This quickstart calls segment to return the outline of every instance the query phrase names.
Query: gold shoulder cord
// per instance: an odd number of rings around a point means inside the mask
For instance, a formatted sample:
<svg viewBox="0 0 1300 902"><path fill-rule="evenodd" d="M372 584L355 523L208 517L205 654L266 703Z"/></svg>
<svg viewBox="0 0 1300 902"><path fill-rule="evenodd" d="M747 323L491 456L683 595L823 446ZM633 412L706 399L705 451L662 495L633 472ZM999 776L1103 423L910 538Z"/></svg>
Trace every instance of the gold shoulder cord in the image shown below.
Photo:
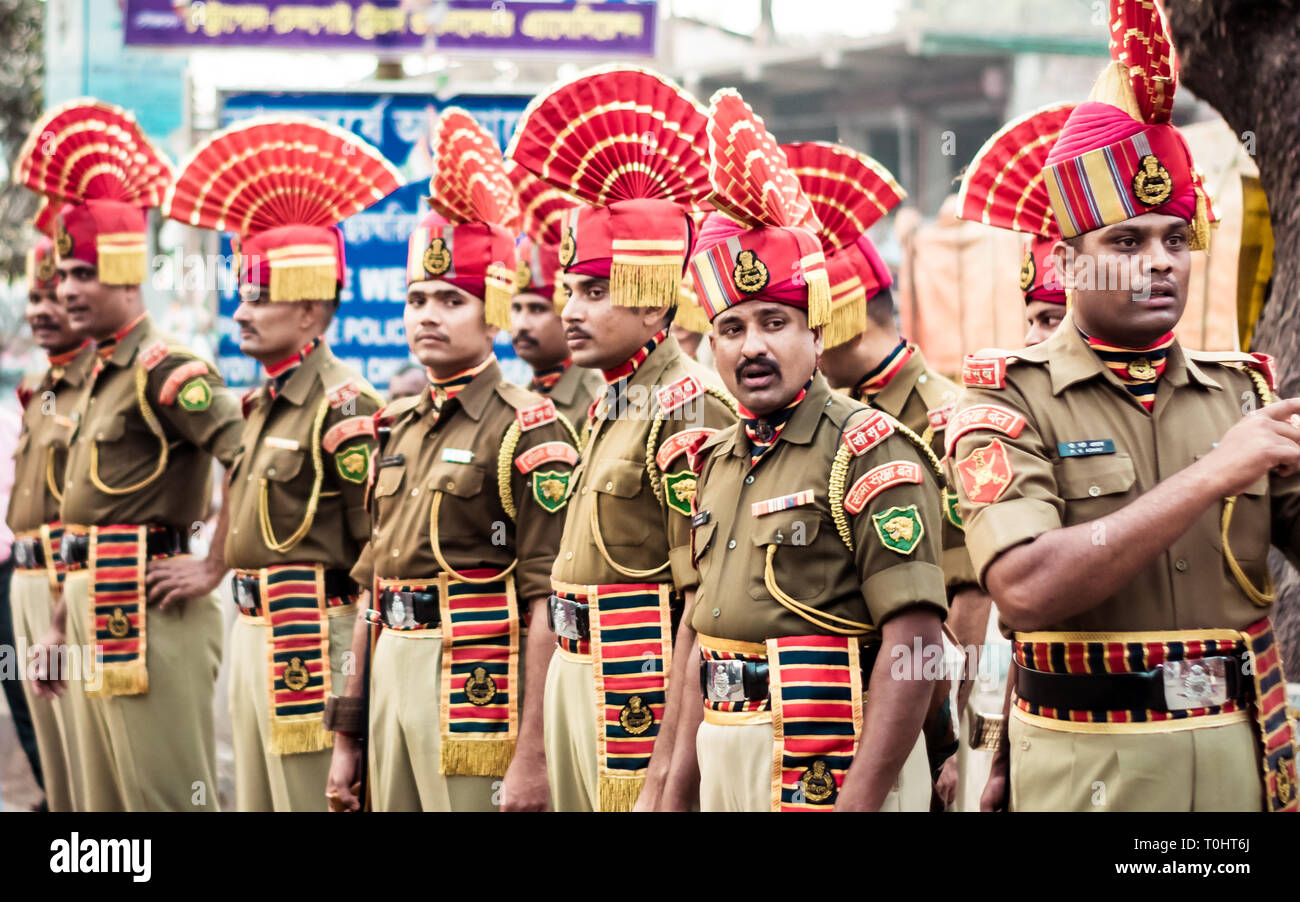
<svg viewBox="0 0 1300 902"><path fill-rule="evenodd" d="M841 441L832 464L828 484L828 493L832 519L840 537L850 551L855 550L848 521L843 506L849 466L854 455L849 447ZM895 430L911 441L920 451L938 480L941 490L946 489L947 482L940 463L929 444L898 420L891 417ZM943 516L942 508L939 513Z"/></svg>
<svg viewBox="0 0 1300 902"><path fill-rule="evenodd" d="M472 584L484 584L502 580L514 570L518 562L516 557L507 568L500 573L489 577L470 577L455 570L445 559L441 551L438 527L438 516L443 495L441 491L435 490L430 509L429 527L430 545L436 560L443 571L459 581Z"/></svg>
<svg viewBox="0 0 1300 902"><path fill-rule="evenodd" d="M767 547L764 575L764 585L775 600L790 612L821 629L841 635L852 636L866 636L878 632L873 625L839 617L833 614L823 612L802 603L784 593L776 583L773 566L774 557L778 546L770 543Z"/></svg>
<svg viewBox="0 0 1300 902"><path fill-rule="evenodd" d="M56 453L56 447L52 444L47 447L46 466L45 474L47 487L55 499L61 503L63 499L63 495L54 477L54 461Z"/></svg>
<svg viewBox="0 0 1300 902"><path fill-rule="evenodd" d="M516 418L511 423L502 441L498 455L497 468L498 494L503 508L511 520L515 520L517 511L513 498L510 469L513 462L515 450L522 435L522 430Z"/></svg>
<svg viewBox="0 0 1300 902"><path fill-rule="evenodd" d="M263 541L269 549L284 554L297 545L308 533L313 523L321 494L324 472L321 448L323 425L329 410L329 403L327 399L321 402L315 417L312 430L312 459L314 471L314 479L304 518L290 537L282 542L276 539L269 513L269 491L267 477L260 478L259 513L259 523Z"/></svg>
<svg viewBox="0 0 1300 902"><path fill-rule="evenodd" d="M165 472L169 454L169 446L164 432L146 397L148 371L138 365L135 370L135 384L137 401L142 417L151 433L157 438L160 448L158 463L154 471L136 484L124 487L110 487L101 480L98 470L98 443L92 438L91 442L89 476L96 489L105 494L119 496L133 493L151 484Z"/></svg>
<svg viewBox="0 0 1300 902"><path fill-rule="evenodd" d="M1266 608L1275 601L1274 586L1270 574L1266 579L1265 589L1261 590L1255 587L1239 565L1229 545L1229 529L1238 496L1226 498L1221 518L1221 539L1224 556L1230 571L1243 591L1254 605ZM1245 372L1250 377L1259 396L1265 405L1272 403L1278 399L1261 375L1248 365Z"/></svg>

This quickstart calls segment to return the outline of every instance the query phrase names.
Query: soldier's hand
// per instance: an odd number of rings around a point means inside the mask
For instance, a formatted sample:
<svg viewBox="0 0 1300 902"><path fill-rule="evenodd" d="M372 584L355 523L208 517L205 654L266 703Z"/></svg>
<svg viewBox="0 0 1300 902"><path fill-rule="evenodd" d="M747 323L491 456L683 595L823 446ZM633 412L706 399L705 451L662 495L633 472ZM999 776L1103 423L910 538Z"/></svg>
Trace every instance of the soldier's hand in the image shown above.
<svg viewBox="0 0 1300 902"><path fill-rule="evenodd" d="M980 799L980 811L987 812L1008 811L1009 793L1009 755L1005 743L995 753L991 762L989 777Z"/></svg>
<svg viewBox="0 0 1300 902"><path fill-rule="evenodd" d="M1220 494L1225 497L1238 495L1262 476L1274 471L1280 476L1288 476L1300 470L1300 418L1300 397L1274 403L1245 416L1228 430L1215 448L1200 462L1209 476L1218 482Z"/></svg>
<svg viewBox="0 0 1300 902"><path fill-rule="evenodd" d="M32 687L34 693L37 697L51 699L61 697L66 688L65 675L60 668L52 666L51 652L66 646L66 636L60 631L52 627L30 648Z"/></svg>
<svg viewBox="0 0 1300 902"><path fill-rule="evenodd" d="M935 783L935 791L944 807L940 810L952 805L956 797L959 783L958 754L953 754L947 758L941 766L939 776Z"/></svg>
<svg viewBox="0 0 1300 902"><path fill-rule="evenodd" d="M509 812L528 811L546 811L550 802L549 786L544 758L532 758L524 759L516 756L508 767L502 787L501 810Z"/></svg>
<svg viewBox="0 0 1300 902"><path fill-rule="evenodd" d="M212 562L208 559L197 559L187 556L154 559L148 563L146 573L147 601L150 606L157 605L161 611L182 605L186 599L203 596L214 590L226 572L224 566Z"/></svg>
<svg viewBox="0 0 1300 902"><path fill-rule="evenodd" d="M360 810L361 802L359 798L360 784L359 780L362 748L360 743L353 737L336 732L325 794L330 812L347 812Z"/></svg>

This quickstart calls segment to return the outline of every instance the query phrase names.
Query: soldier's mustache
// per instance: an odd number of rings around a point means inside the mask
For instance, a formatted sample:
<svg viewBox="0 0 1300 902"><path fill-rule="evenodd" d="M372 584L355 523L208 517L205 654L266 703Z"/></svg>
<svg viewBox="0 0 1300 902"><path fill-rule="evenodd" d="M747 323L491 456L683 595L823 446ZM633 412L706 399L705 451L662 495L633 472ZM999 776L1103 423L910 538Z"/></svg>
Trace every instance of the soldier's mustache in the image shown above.
<svg viewBox="0 0 1300 902"><path fill-rule="evenodd" d="M738 378L748 375L763 375L771 372L779 377L781 373L780 365L770 358L765 356L757 358L743 360L735 367L735 373Z"/></svg>

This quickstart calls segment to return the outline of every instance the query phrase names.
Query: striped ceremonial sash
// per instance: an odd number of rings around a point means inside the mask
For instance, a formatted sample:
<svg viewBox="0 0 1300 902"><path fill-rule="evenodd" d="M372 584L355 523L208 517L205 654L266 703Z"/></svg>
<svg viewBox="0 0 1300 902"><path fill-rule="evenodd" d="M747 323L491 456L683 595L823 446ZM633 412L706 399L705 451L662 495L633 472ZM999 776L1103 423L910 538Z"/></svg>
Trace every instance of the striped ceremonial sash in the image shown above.
<svg viewBox="0 0 1300 902"><path fill-rule="evenodd" d="M1255 693L1254 711L1262 747L1261 760L1268 810L1274 812L1300 812L1300 789L1297 785L1297 773L1294 724L1289 720L1286 702L1286 686L1278 650L1269 621L1265 618L1247 628L1243 634L1245 644L1252 656Z"/></svg>
<svg viewBox="0 0 1300 902"><path fill-rule="evenodd" d="M672 638L670 604L671 584L642 583L586 586L591 634L591 650L597 709L597 733L599 768L599 811L631 811L639 795L666 705L667 676L671 668Z"/></svg>
<svg viewBox="0 0 1300 902"><path fill-rule="evenodd" d="M444 775L503 776L514 754L518 735L520 622L513 577L482 583L462 582L446 573L439 573L437 589L441 613L442 643L441 672L441 738L440 771ZM464 575L478 580L496 575L497 570L465 570Z"/></svg>
<svg viewBox="0 0 1300 902"><path fill-rule="evenodd" d="M324 702L331 690L329 631L323 565L291 564L269 566L258 571L262 601L262 613L270 628L268 640L268 677L270 697L270 748L272 753L282 755L315 752L332 746L332 734L323 728Z"/></svg>
<svg viewBox="0 0 1300 902"><path fill-rule="evenodd" d="M147 526L110 525L91 528L88 561L90 634L94 637L102 681L96 689L87 684L86 695L98 697L145 694L149 690L146 664L146 590L145 579Z"/></svg>
<svg viewBox="0 0 1300 902"><path fill-rule="evenodd" d="M772 811L831 811L852 761L862 728L863 689L859 647L855 638L839 636L801 636L767 640L767 649L774 743L772 770Z"/></svg>

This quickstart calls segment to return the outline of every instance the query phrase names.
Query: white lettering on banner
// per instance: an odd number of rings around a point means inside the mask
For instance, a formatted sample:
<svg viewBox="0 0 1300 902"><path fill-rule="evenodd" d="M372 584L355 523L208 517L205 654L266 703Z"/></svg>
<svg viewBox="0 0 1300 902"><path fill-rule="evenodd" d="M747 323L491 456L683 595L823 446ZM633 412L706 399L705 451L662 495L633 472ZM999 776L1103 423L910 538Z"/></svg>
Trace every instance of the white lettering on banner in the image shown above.
<svg viewBox="0 0 1300 902"><path fill-rule="evenodd" d="M396 267L360 267L358 276L360 300L364 302L404 302L406 295L406 277L404 269ZM400 310L394 314L400 316Z"/></svg>
<svg viewBox="0 0 1300 902"><path fill-rule="evenodd" d="M255 385L260 382L261 376L257 361L251 358L240 355L220 356L217 361L218 368L223 378L228 384L237 385Z"/></svg>
<svg viewBox="0 0 1300 902"><path fill-rule="evenodd" d="M354 342L365 347L384 346L406 346L403 320L399 317L386 318L364 317L343 317L342 332L342 343Z"/></svg>

